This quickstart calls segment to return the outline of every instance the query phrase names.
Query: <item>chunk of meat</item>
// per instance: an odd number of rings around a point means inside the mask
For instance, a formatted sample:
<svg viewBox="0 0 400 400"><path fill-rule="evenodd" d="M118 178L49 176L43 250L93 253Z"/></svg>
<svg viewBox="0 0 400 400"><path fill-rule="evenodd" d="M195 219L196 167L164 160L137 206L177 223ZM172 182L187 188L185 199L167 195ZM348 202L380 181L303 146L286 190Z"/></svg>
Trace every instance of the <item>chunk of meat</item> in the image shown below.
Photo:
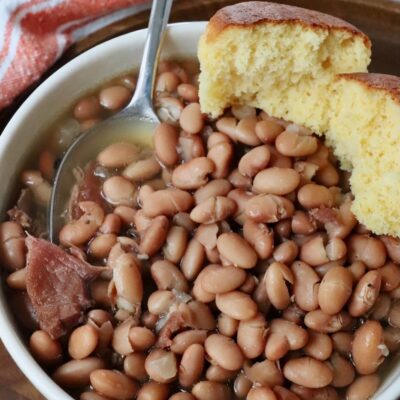
<svg viewBox="0 0 400 400"><path fill-rule="evenodd" d="M100 205L105 209L108 208L107 204L101 194L102 186L102 180L94 174L96 168L96 164L92 162L88 166L82 173L78 180L77 184L74 188L73 193L71 197L69 209L71 219L78 219L82 215L82 211L79 206L79 203L83 201L91 201L95 202Z"/></svg>
<svg viewBox="0 0 400 400"><path fill-rule="evenodd" d="M84 261L70 255L57 246L47 241L30 236L25 239L28 250L27 257L27 274L26 278L27 292L30 298L41 328L47 332L54 339L61 337L71 328L80 322L83 315L83 311L91 306L92 302L88 294L87 283L99 275L102 269L94 267Z"/></svg>
<svg viewBox="0 0 400 400"><path fill-rule="evenodd" d="M187 325L184 315L179 311L173 311L168 318L168 319L163 327L159 333L159 336L155 347L165 348L169 347L172 343L172 336L177 332L188 326Z"/></svg>

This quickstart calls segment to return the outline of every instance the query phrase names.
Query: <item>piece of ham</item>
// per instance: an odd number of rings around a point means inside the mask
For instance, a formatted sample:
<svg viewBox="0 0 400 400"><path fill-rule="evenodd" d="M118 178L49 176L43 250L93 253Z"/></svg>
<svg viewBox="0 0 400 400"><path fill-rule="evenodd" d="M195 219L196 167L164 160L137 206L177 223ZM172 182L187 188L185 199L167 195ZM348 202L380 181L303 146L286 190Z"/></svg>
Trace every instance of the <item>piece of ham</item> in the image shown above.
<svg viewBox="0 0 400 400"><path fill-rule="evenodd" d="M95 278L101 273L102 269L91 265L80 259L68 254L57 246L45 240L29 236L26 239L27 250L27 274L26 279L27 291L40 324L41 329L45 330L54 339L61 337L82 320L83 312L93 304L88 293L88 282Z"/></svg>

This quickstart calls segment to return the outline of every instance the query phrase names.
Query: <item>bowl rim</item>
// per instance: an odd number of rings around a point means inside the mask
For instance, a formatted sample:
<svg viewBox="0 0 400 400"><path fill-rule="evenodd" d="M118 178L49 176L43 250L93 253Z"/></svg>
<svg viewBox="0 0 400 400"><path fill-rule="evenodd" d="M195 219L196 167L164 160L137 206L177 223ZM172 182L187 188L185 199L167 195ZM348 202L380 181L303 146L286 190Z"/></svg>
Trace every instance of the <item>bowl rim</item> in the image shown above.
<svg viewBox="0 0 400 400"><path fill-rule="evenodd" d="M5 152L8 151L17 132L39 100L55 87L58 83L70 78L71 74L79 71L80 67L101 53L106 53L115 46L121 46L126 42L137 40L144 42L147 28L137 30L126 33L98 44L72 59L58 69L40 84L27 98L18 109L7 124L0 136L0 158L4 157ZM36 361L25 343L21 340L17 327L8 314L12 314L7 302L0 300L0 338L11 357L26 377L39 392L48 399L67 400L73 400L73 398L56 383ZM206 25L207 21L188 21L168 24L167 33L176 30L195 29L200 32ZM4 295L4 285L0 292Z"/></svg>

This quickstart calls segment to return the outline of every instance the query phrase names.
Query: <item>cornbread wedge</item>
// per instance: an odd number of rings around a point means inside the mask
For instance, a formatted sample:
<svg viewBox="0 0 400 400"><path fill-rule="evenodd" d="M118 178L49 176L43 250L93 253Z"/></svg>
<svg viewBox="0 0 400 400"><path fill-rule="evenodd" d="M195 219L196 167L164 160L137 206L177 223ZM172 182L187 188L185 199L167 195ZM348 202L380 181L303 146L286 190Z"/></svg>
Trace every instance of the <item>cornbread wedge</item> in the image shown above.
<svg viewBox="0 0 400 400"><path fill-rule="evenodd" d="M358 220L374 232L380 234L387 234L400 237L400 155L400 78L388 75L361 73L357 74L346 74L338 76L334 84L331 96L329 115L329 128L325 134L329 145L333 147L335 153L347 169L352 169L351 188L355 198L352 209Z"/></svg>
<svg viewBox="0 0 400 400"><path fill-rule="evenodd" d="M335 74L351 72L365 72L370 61L371 43L367 36L350 24L332 16L313 11L287 5L256 1L250 1L223 8L212 17L199 43L198 54L201 66L200 83L200 97L202 111L216 117L220 115L226 107L238 104L246 104L261 108L271 115L304 124L318 133L326 130L326 113L327 107L326 90Z"/></svg>

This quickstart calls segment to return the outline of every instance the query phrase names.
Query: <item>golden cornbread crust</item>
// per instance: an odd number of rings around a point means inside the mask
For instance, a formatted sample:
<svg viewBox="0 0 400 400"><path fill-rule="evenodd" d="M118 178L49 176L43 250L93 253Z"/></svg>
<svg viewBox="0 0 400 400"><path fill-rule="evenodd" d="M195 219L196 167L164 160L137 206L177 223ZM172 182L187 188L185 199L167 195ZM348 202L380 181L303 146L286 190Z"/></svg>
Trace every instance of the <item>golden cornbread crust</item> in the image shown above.
<svg viewBox="0 0 400 400"><path fill-rule="evenodd" d="M370 39L361 31L349 23L336 17L318 12L319 11L310 10L294 6L260 1L251 1L240 3L222 8L210 19L206 32L206 41L215 39L216 36L225 29L232 26L245 27L267 22L270 23L299 23L305 26L322 28L327 30L332 29L344 30L356 35L362 37L367 46L371 47Z"/></svg>
<svg viewBox="0 0 400 400"><path fill-rule="evenodd" d="M375 73L352 73L348 74L340 74L339 77L350 80L354 80L359 82L368 88L370 88L384 91L390 94L393 100L400 103L400 77L392 75L383 74Z"/></svg>

